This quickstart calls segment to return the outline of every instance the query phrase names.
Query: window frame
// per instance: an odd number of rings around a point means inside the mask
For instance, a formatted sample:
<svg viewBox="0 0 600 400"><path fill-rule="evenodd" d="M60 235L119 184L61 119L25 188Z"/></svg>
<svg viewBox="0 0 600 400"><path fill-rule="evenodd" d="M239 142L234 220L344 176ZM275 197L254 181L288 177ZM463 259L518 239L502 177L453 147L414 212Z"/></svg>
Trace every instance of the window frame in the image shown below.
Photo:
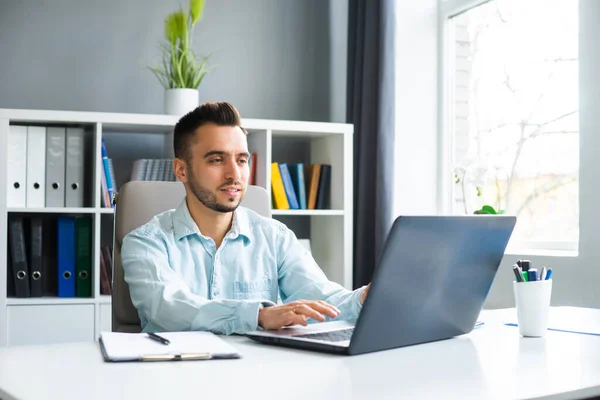
<svg viewBox="0 0 600 400"><path fill-rule="evenodd" d="M454 85L453 74L449 69L454 57L454 31L450 19L464 12L495 0L438 0L439 12L439 65L438 77L439 87L439 121L438 151L439 157L438 184L440 189L438 199L438 210L443 214L451 214L453 199L453 167L454 163L453 144L454 104L451 100L451 96ZM577 257L581 248L582 226L585 219L580 218L583 213L582 202L580 199L579 222L579 242L543 242L539 241L523 242L508 248L506 254L516 254ZM582 113L581 91L585 88L585 80L580 73L579 80L580 101L579 108L580 129L579 136L580 161L579 174L579 194L581 198L583 185L581 171L583 167L582 157L585 150L582 146L582 115L588 115ZM579 15L581 20L582 10L582 3L586 0L579 0ZM582 62L581 56L582 44L579 42L579 62ZM593 221L600 225L600 216ZM594 152L600 159L600 150ZM582 34L581 23L579 27L580 38ZM595 30L600 33L600 28ZM594 85L600 88L599 84Z"/></svg>

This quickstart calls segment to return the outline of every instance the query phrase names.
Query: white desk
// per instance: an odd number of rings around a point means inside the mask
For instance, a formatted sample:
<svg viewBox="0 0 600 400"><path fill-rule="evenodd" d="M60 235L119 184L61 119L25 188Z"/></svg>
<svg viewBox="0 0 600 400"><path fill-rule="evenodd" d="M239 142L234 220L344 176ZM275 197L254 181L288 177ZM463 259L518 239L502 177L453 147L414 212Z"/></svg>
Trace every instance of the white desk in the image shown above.
<svg viewBox="0 0 600 400"><path fill-rule="evenodd" d="M277 398L294 399L396 399L400 398L489 399L531 398L546 396L553 399L585 398L600 394L600 337L549 331L546 339L527 339L518 337L518 328L505 326L501 322L515 310L498 310L483 312L484 326L460 338L352 357L331 355L262 345L241 337L225 338L241 351L244 357L238 360L224 360L148 363L104 363L97 342L5 348L0 350L0 400L24 400L53 399L70 400L93 399L201 399L220 398L253 399ZM587 318L600 322L600 310L575 309Z"/></svg>

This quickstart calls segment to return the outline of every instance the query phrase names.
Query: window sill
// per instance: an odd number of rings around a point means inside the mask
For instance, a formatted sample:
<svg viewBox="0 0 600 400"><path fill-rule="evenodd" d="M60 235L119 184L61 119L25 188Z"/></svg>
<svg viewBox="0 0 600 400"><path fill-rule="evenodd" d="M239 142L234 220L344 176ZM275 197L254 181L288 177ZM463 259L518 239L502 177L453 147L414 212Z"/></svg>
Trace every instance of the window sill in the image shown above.
<svg viewBox="0 0 600 400"><path fill-rule="evenodd" d="M506 255L533 256L559 257L572 258L578 257L579 253L577 250L569 250L547 249L525 249L511 248L507 248L505 252Z"/></svg>

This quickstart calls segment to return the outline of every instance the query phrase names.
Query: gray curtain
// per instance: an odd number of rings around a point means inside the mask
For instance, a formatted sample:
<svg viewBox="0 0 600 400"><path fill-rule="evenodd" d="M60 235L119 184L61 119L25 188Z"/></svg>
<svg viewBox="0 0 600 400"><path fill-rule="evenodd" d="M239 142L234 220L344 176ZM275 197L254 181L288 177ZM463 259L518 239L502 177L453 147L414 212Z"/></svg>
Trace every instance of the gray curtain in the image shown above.
<svg viewBox="0 0 600 400"><path fill-rule="evenodd" d="M393 219L394 154L395 118L395 30L396 7L395 0L349 0L347 119L354 124L354 286L356 288L370 282Z"/></svg>

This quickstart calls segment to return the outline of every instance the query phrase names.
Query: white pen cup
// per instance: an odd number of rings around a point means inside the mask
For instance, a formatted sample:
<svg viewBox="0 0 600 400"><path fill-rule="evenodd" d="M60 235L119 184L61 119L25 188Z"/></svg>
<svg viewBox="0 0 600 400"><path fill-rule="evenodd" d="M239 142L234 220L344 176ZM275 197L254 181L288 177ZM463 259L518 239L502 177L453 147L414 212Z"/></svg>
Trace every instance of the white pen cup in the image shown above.
<svg viewBox="0 0 600 400"><path fill-rule="evenodd" d="M525 337L543 337L547 331L548 325L548 317L550 306L552 287L552 279L527 282L514 282L513 287L517 312L519 333Z"/></svg>

